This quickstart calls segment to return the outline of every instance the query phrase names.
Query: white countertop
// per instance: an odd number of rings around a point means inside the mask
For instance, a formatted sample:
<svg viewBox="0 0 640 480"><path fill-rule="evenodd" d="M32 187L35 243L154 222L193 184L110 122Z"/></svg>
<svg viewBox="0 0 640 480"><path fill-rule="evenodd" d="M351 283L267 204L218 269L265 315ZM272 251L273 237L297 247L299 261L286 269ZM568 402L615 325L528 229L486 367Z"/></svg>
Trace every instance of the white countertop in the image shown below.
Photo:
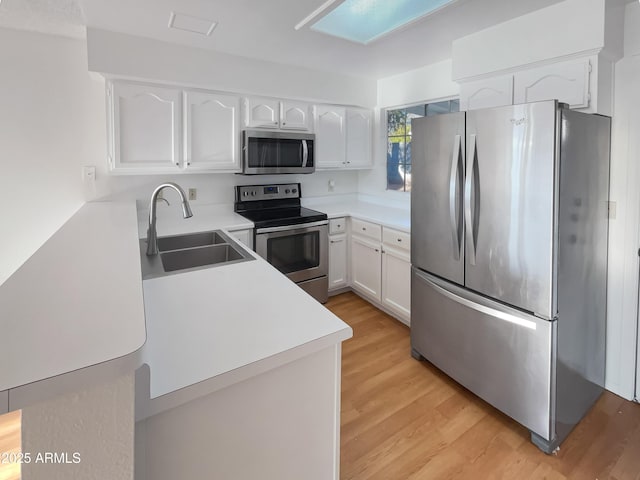
<svg viewBox="0 0 640 480"><path fill-rule="evenodd" d="M320 197L303 199L303 205L307 207L327 213L329 218L334 218L348 216L371 222L410 233L410 207L403 208L398 206L389 206L348 196L350 197L344 198Z"/></svg>
<svg viewBox="0 0 640 480"><path fill-rule="evenodd" d="M352 336L350 328L262 259L167 276L141 282L138 237L146 236L148 211L136 211L133 203L87 203L13 275L0 288L0 305L4 328L12 334L0 337L0 362L8 366L0 376L1 391L122 357L138 351L150 367L151 396L156 397L211 378L220 378L222 384L226 375L289 352L288 357L306 355L319 345L335 344ZM159 204L157 226L159 236L217 229L230 231L254 228L250 221L233 212L233 205L192 205L194 217L183 220L179 207ZM331 217L352 216L409 232L409 211L353 198L349 199L303 199L303 205L326 212Z"/></svg>
<svg viewBox="0 0 640 480"><path fill-rule="evenodd" d="M300 350L299 358L314 351L313 343L319 340L335 344L353 336L351 328L260 257L255 260L151 279L144 281L145 308L147 316L148 340L141 355L150 368L150 396L154 398L235 370L301 346L308 347L308 351Z"/></svg>
<svg viewBox="0 0 640 480"><path fill-rule="evenodd" d="M3 333L0 337L0 391L12 388L111 360L133 353L143 345L146 340L135 203L87 203L68 221L0 287L0 305Z"/></svg>

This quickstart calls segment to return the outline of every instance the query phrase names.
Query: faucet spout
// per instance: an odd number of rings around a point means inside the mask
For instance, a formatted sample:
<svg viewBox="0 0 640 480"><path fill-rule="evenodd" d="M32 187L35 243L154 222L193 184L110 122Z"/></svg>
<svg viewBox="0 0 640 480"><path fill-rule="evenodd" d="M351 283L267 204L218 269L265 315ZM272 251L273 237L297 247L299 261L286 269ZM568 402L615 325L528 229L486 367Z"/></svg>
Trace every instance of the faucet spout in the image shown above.
<svg viewBox="0 0 640 480"><path fill-rule="evenodd" d="M171 182L167 182L160 185L153 191L150 202L149 213L149 222L147 234L147 249L146 256L158 255L156 222L156 207L159 193L165 188L172 188L179 194L184 218L188 218L193 216L187 197L183 189L175 183Z"/></svg>

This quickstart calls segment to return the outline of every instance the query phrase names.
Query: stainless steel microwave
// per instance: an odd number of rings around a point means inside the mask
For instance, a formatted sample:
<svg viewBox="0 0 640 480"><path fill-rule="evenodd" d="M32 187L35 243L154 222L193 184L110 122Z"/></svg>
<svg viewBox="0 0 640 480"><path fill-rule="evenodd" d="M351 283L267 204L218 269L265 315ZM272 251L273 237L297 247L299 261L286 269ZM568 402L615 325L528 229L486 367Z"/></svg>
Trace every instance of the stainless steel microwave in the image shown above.
<svg viewBox="0 0 640 480"><path fill-rule="evenodd" d="M243 130L243 166L242 173L247 174L292 174L311 173L315 171L315 135L310 133L296 133L256 130Z"/></svg>

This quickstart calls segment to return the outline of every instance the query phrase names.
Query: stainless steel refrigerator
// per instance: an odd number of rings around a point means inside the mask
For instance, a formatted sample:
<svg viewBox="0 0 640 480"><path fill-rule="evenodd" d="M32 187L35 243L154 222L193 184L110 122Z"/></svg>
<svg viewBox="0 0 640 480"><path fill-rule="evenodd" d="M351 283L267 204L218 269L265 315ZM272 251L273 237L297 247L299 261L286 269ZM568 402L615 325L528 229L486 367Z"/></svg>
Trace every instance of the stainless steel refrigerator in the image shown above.
<svg viewBox="0 0 640 480"><path fill-rule="evenodd" d="M412 177L411 228L412 275L411 296L411 344L413 357L428 360L459 383L529 429L532 441L543 451L552 453L602 393L605 369L605 327L610 137L610 118L573 111L553 100L512 106L427 117L412 121Z"/></svg>

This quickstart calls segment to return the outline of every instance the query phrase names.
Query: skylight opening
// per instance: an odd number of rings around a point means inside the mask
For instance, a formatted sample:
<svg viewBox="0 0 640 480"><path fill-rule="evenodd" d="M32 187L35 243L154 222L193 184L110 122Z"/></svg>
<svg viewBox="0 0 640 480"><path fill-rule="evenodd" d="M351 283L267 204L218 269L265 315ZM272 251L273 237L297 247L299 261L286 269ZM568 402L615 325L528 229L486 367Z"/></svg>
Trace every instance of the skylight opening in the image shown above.
<svg viewBox="0 0 640 480"><path fill-rule="evenodd" d="M457 0L345 0L342 3L312 25L311 29L316 31L363 44L367 44L395 30L434 12Z"/></svg>

